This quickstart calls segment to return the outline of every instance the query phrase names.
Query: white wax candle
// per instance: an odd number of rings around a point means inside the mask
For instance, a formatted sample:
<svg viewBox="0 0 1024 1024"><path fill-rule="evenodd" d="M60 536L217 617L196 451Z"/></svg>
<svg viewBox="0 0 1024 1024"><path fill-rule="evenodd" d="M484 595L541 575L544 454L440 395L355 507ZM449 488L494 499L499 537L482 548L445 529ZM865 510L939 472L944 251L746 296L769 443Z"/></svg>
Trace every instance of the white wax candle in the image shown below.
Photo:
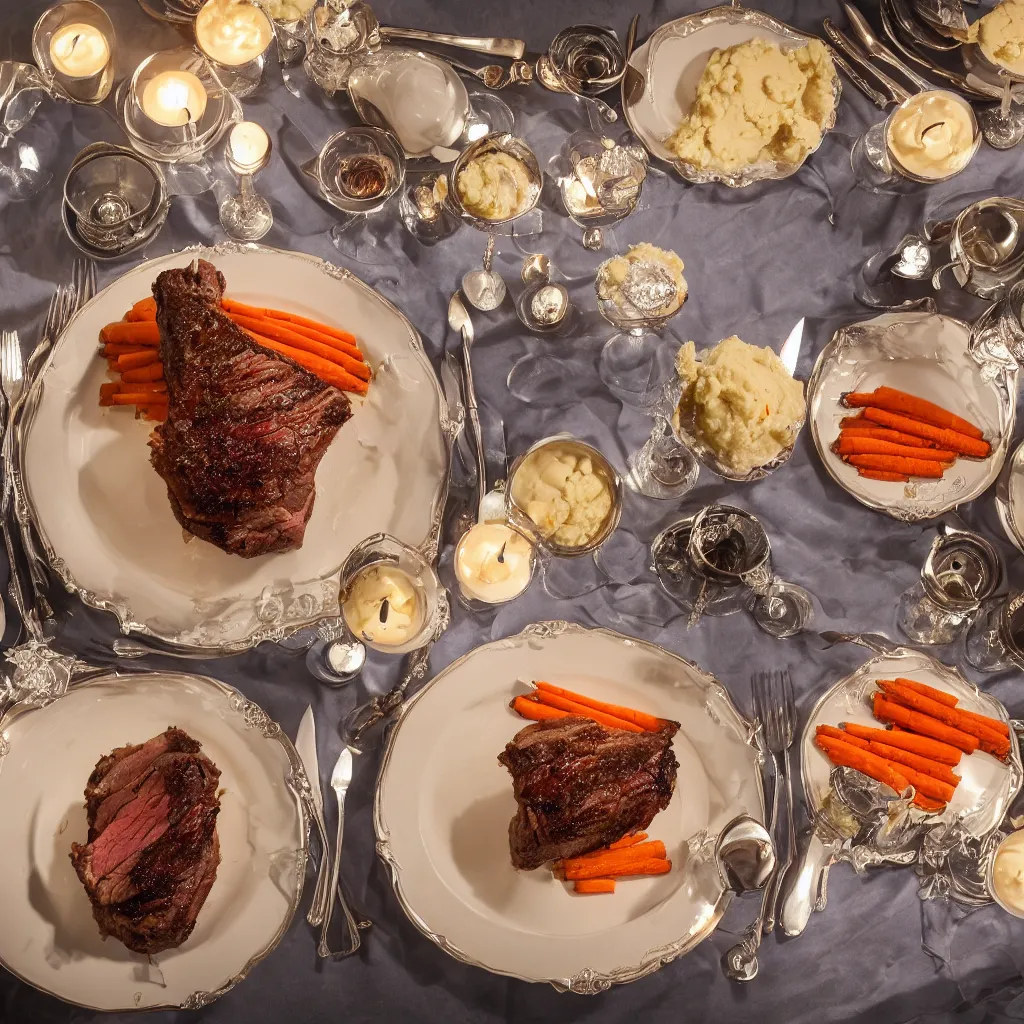
<svg viewBox="0 0 1024 1024"><path fill-rule="evenodd" d="M97 74L105 68L110 56L109 44L105 36L98 28L86 23L72 23L60 27L51 37L49 51L54 67L58 72L73 78L86 78Z"/></svg>
<svg viewBox="0 0 1024 1024"><path fill-rule="evenodd" d="M468 597L495 604L512 600L524 591L531 581L532 573L533 547L528 540L503 523L478 523L468 530L459 543L455 557L455 570L462 591Z"/></svg>
<svg viewBox="0 0 1024 1024"><path fill-rule="evenodd" d="M139 103L144 113L159 124L167 126L181 126L200 120L208 102L206 90L197 76L184 70L169 70L156 75L146 83Z"/></svg>
<svg viewBox="0 0 1024 1024"><path fill-rule="evenodd" d="M195 21L196 40L203 53L213 61L228 66L239 66L257 58L267 49L274 35L272 23L262 9L247 0L209 0L200 10Z"/></svg>
<svg viewBox="0 0 1024 1024"><path fill-rule="evenodd" d="M400 646L413 638L422 627L424 614L422 604L413 581L403 570L391 565L371 565L361 572L352 583L343 603L342 609L345 620L353 634L359 638L383 646Z"/></svg>
<svg viewBox="0 0 1024 1024"><path fill-rule="evenodd" d="M241 122L234 127L229 135L228 144L229 159L241 170L256 170L262 163L269 149L270 141L266 131L256 122Z"/></svg>

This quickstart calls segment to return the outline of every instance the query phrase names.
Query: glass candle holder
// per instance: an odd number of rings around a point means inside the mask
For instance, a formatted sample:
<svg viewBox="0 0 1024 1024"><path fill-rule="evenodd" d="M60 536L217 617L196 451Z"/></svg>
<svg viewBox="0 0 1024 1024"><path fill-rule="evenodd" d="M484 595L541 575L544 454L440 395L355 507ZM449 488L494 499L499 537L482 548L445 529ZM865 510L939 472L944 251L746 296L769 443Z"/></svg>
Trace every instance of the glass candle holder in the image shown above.
<svg viewBox="0 0 1024 1024"><path fill-rule="evenodd" d="M383 653L402 654L422 647L433 639L441 624L443 605L441 584L434 569L421 552L389 535L377 534L360 543L350 554L342 568L340 602L346 624L356 638L373 649Z"/></svg>
<svg viewBox="0 0 1024 1024"><path fill-rule="evenodd" d="M472 526L459 540L454 555L454 569L461 596L468 602L479 602L486 605L504 604L520 596L531 584L537 563L536 548L529 538L503 522L481 522Z"/></svg>
<svg viewBox="0 0 1024 1024"><path fill-rule="evenodd" d="M62 95L71 101L86 104L101 104L110 93L114 79L115 35L113 24L105 10L91 0L69 0L47 9L36 22L32 36L33 57L43 77Z"/></svg>
<svg viewBox="0 0 1024 1024"><path fill-rule="evenodd" d="M1017 592L1007 597L987 601L983 603L967 633L965 648L966 661L974 668L983 672L993 672L1017 668L1024 671L1024 593Z"/></svg>
<svg viewBox="0 0 1024 1024"><path fill-rule="evenodd" d="M249 95L258 87L266 61L266 52L275 35L273 23L260 5L252 0L207 0L196 16L194 26L197 47L210 62L225 88L239 99Z"/></svg>
<svg viewBox="0 0 1024 1024"><path fill-rule="evenodd" d="M264 129L254 122L242 122L231 128L225 150L225 160L230 170L239 178L239 193L224 199L219 208L219 218L222 226L229 237L246 241L254 241L263 237L273 225L273 214L269 202L255 192L253 181L257 173L265 167L270 160L272 148L270 138Z"/></svg>
<svg viewBox="0 0 1024 1024"><path fill-rule="evenodd" d="M306 20L308 39L304 67L309 78L329 94L345 89L356 58L379 47L381 43L378 22L371 8L361 0L337 4L331 0L319 0L308 12Z"/></svg>

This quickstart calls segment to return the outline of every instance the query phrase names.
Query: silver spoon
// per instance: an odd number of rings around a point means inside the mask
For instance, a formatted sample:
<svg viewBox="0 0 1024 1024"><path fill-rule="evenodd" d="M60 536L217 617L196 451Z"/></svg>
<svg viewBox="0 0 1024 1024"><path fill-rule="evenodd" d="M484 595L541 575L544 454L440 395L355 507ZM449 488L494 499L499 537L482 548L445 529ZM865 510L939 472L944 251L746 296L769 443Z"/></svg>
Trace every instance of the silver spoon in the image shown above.
<svg viewBox="0 0 1024 1024"><path fill-rule="evenodd" d="M534 80L533 67L524 60L514 60L508 69L499 64L492 64L479 67L474 67L448 56L423 49L423 52L445 61L455 68L480 80L488 89L499 90L511 85L520 84L528 84Z"/></svg>
<svg viewBox="0 0 1024 1024"><path fill-rule="evenodd" d="M860 11L849 3L844 3L844 9L854 33L871 56L888 64L898 71L920 90L929 92L935 88L934 84L910 68L890 51L874 34L869 24Z"/></svg>

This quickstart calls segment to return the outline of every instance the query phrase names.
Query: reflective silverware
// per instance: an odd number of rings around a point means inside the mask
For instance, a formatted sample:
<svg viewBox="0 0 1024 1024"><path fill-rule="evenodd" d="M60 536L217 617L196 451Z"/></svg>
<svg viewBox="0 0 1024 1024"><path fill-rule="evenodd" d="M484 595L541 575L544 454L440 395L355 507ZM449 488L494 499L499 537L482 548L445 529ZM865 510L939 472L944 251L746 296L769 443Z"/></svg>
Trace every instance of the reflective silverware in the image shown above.
<svg viewBox="0 0 1024 1024"><path fill-rule="evenodd" d="M316 886L307 919L309 923L315 926L321 925L326 914L326 901L330 897L328 867L330 849L325 819L322 793L320 783L315 724L313 709L309 706L303 716L296 737L295 746L303 765L309 786L309 801L310 809L321 843L321 856L317 874Z"/></svg>
<svg viewBox="0 0 1024 1024"><path fill-rule="evenodd" d="M496 64L486 65L482 67L473 67L449 57L441 57L454 67L477 78L488 88L494 90L500 90L510 85L521 84L528 84L533 81L534 75L532 66L526 62L521 60L513 61L509 68Z"/></svg>
<svg viewBox="0 0 1024 1024"><path fill-rule="evenodd" d="M331 785L336 797L338 810L336 841L330 877L329 893L322 925L321 937L318 947L318 955L323 958L341 959L355 953L361 946L360 927L369 927L370 922L357 922L349 907L340 884L340 873L343 845L345 815L344 810L345 797L353 775L353 761L351 749L347 746L342 749L332 774ZM346 921L346 944L339 952L332 952L327 943L327 937L333 914L335 898L340 905Z"/></svg>
<svg viewBox="0 0 1024 1024"><path fill-rule="evenodd" d="M430 42L466 50L521 60L525 51L525 42L519 39L504 37L478 37L457 35L383 25L379 29L380 35L386 39L402 39L423 42Z"/></svg>
<svg viewBox="0 0 1024 1024"><path fill-rule="evenodd" d="M884 109L892 100L880 91L869 84L845 57L840 54L834 47L830 47L830 52L834 62L846 76L851 83L880 109Z"/></svg>
<svg viewBox="0 0 1024 1024"><path fill-rule="evenodd" d="M788 669L777 673L772 673L774 685L772 689L774 698L778 701L778 714L781 719L782 762L782 772L786 793L786 854L769 886L766 902L768 908L765 914L764 929L766 933L775 929L777 905L782 880L796 856L796 837L790 752L796 737L796 708L791 675Z"/></svg>
<svg viewBox="0 0 1024 1024"><path fill-rule="evenodd" d="M841 30L832 23L830 18L825 18L823 24L824 31L832 44L855 65L868 73L880 84L882 91L890 104L897 104L909 99L910 93L901 85L870 62L863 50Z"/></svg>
<svg viewBox="0 0 1024 1024"><path fill-rule="evenodd" d="M909 0L882 0L883 26L895 43L897 41L895 33L889 33L889 28L885 26L886 14L892 15L890 20L899 28L907 39L933 50L947 52L958 48L961 44L960 40L952 39L940 33L925 21L916 17Z"/></svg>
<svg viewBox="0 0 1024 1024"><path fill-rule="evenodd" d="M876 38L869 24L860 11L849 3L844 3L844 8L853 31L870 55L888 64L899 72L919 89L923 91L935 90L934 84L909 67Z"/></svg>
<svg viewBox="0 0 1024 1024"><path fill-rule="evenodd" d="M716 842L714 854L724 888L738 895L761 890L767 883L775 869L776 864L775 851L772 838L762 824L744 813L725 826Z"/></svg>
<svg viewBox="0 0 1024 1024"><path fill-rule="evenodd" d="M465 405L472 435L477 468L477 506L481 503L487 490L486 467L480 418L472 371L471 352L474 340L474 331L471 318L457 291L452 297L449 304L448 317L450 327L461 334Z"/></svg>
<svg viewBox="0 0 1024 1024"><path fill-rule="evenodd" d="M782 751L784 739L782 714L773 691L773 674L757 673L752 680L754 716L760 724L773 768L773 790L768 829L769 834L774 841L777 822L782 781L779 757ZM759 968L757 953L763 934L771 930L767 925L767 917L777 870L777 863L765 879L764 892L758 913L740 941L726 952L723 958L723 971L730 980L750 982L757 976Z"/></svg>

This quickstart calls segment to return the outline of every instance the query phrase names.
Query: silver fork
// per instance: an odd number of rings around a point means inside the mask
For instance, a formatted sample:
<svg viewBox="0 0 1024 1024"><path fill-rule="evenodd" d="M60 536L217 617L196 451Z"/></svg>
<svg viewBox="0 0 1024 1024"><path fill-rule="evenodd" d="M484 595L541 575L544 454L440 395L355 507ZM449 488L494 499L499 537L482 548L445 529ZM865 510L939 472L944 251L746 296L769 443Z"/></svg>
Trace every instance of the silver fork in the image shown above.
<svg viewBox="0 0 1024 1024"><path fill-rule="evenodd" d="M773 696L781 719L780 726L783 761L782 768L782 777L785 783L787 824L786 829L787 844L785 858L778 863L776 874L769 888L766 898L768 905L764 923L764 933L773 931L776 921L777 904L782 881L795 856L796 848L796 834L794 813L790 751L795 739L797 722L792 678L788 669L772 674L775 679Z"/></svg>
<svg viewBox="0 0 1024 1024"><path fill-rule="evenodd" d="M779 673L762 673L752 676L752 690L754 714L761 724L765 742L772 760L774 775L773 793L768 830L774 840L777 821L781 783L779 757L783 751L784 723L780 705L781 687L777 680ZM731 980L745 982L753 980L757 975L759 967L757 953L764 930L769 901L778 873L777 866L765 885L763 898L756 918L746 930L742 939L725 953L722 962L724 974Z"/></svg>

